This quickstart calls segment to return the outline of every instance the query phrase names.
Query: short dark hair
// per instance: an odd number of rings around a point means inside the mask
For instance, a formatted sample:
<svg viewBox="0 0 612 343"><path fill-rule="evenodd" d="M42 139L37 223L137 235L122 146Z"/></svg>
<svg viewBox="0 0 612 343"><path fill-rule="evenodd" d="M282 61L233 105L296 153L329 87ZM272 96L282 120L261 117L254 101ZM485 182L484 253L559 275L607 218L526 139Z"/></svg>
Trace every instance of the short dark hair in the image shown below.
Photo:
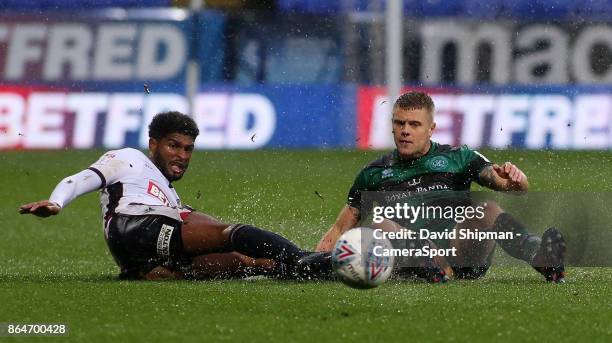
<svg viewBox="0 0 612 343"><path fill-rule="evenodd" d="M199 130L194 120L189 116L177 111L168 111L157 114L153 119L149 125L149 137L159 140L173 133L180 133L192 137L194 140L199 134Z"/></svg>
<svg viewBox="0 0 612 343"><path fill-rule="evenodd" d="M433 115L435 108L433 101L429 95L423 92L412 91L414 92L403 93L394 103L393 110L397 108L407 110L422 109L426 109L429 114Z"/></svg>

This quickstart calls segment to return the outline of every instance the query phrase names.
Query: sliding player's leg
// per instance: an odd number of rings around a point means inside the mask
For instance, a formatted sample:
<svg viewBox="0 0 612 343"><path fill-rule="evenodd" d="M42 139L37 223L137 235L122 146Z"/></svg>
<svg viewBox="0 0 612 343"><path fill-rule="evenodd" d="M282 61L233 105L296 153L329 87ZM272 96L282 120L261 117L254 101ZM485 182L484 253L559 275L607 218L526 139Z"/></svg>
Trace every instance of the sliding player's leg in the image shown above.
<svg viewBox="0 0 612 343"><path fill-rule="evenodd" d="M192 260L190 277L194 279L218 279L241 278L258 275L264 275L273 276L276 265L275 261L268 259L256 259L234 252L228 253L213 253L194 257Z"/></svg>
<svg viewBox="0 0 612 343"><path fill-rule="evenodd" d="M458 268L454 271L461 277L463 273L467 278L482 277L490 265L495 242L507 253L511 256L524 261L531 265L549 281L564 282L565 273L564 269L565 241L560 231L554 228L547 229L542 237L528 232L526 227L511 215L505 212L494 202L488 201L485 207L485 217L479 220L467 220L463 223L457 225L456 229L464 229L484 231L491 231L501 233L510 233L512 237L508 239L486 240L481 241L471 240L455 240L451 242L452 246L457 247L458 255L451 263Z"/></svg>
<svg viewBox="0 0 612 343"><path fill-rule="evenodd" d="M210 216L196 212L190 212L184 216L181 234L184 249L184 253L192 257L211 253L236 252L254 259L269 259L288 267L287 273L300 275L313 273L313 275L330 272L332 267L329 258L324 254L315 254L304 251L296 245L280 235L249 225L242 224L230 225L222 222Z"/></svg>
<svg viewBox="0 0 612 343"><path fill-rule="evenodd" d="M275 276L277 263L272 260L266 259L254 259L244 255L234 252L229 253L213 253L192 257L191 263L179 262L170 262L157 266L144 275L143 279L152 281L189 279L194 280L241 278L258 275Z"/></svg>
<svg viewBox="0 0 612 343"><path fill-rule="evenodd" d="M210 253L229 252L235 251L253 258L266 258L285 263L293 263L308 254L294 244L280 235L249 225L242 224L230 225L208 215L197 212L191 212L185 216L181 231L184 253L190 256L197 256Z"/></svg>
<svg viewBox="0 0 612 343"><path fill-rule="evenodd" d="M565 240L561 232L555 228L548 228L541 237L535 234L529 233L525 226L508 213L504 212L497 216L493 225L492 230L498 232L509 232L513 234L513 239L507 239L497 240L497 242L509 255L522 260L530 264L537 271L545 277L547 281L560 282L565 282L565 274L564 263L566 248Z"/></svg>

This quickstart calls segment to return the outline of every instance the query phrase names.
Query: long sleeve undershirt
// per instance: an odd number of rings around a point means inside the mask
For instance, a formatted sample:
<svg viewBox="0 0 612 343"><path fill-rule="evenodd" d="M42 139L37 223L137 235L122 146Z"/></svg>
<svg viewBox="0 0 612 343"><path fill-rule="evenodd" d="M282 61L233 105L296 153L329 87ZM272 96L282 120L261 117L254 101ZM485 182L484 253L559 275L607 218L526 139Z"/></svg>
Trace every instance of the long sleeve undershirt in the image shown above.
<svg viewBox="0 0 612 343"><path fill-rule="evenodd" d="M53 202L63 208L76 198L81 195L94 191L103 187L105 182L101 178L94 170L86 169L71 176L65 178L56 186L51 195L49 201Z"/></svg>

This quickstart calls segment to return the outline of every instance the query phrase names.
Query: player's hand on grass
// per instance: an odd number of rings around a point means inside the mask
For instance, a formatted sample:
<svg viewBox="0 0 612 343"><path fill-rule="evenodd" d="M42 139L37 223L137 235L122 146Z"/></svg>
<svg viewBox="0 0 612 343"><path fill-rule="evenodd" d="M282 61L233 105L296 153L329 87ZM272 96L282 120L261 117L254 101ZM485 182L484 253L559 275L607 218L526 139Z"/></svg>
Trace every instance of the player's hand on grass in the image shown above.
<svg viewBox="0 0 612 343"><path fill-rule="evenodd" d="M43 200L36 202L22 205L19 210L19 214L32 214L41 217L48 217L52 215L57 215L61 211L61 207L57 204L48 200Z"/></svg>

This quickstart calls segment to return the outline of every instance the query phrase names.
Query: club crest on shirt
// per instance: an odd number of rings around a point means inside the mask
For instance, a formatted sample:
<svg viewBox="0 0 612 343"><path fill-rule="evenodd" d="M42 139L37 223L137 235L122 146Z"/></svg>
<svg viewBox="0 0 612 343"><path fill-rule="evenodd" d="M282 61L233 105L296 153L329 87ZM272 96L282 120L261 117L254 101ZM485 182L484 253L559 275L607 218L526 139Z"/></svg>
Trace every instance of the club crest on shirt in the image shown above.
<svg viewBox="0 0 612 343"><path fill-rule="evenodd" d="M159 199L164 205L169 206L170 206L170 202L169 202L168 198L163 192L153 181L149 180L148 186L147 193Z"/></svg>
<svg viewBox="0 0 612 343"><path fill-rule="evenodd" d="M393 170L391 169L386 169L382 171L381 176L382 179L388 178L393 176Z"/></svg>
<svg viewBox="0 0 612 343"><path fill-rule="evenodd" d="M433 158L429 161L429 165L432 170L445 170L448 165L448 161L445 157L439 156Z"/></svg>

